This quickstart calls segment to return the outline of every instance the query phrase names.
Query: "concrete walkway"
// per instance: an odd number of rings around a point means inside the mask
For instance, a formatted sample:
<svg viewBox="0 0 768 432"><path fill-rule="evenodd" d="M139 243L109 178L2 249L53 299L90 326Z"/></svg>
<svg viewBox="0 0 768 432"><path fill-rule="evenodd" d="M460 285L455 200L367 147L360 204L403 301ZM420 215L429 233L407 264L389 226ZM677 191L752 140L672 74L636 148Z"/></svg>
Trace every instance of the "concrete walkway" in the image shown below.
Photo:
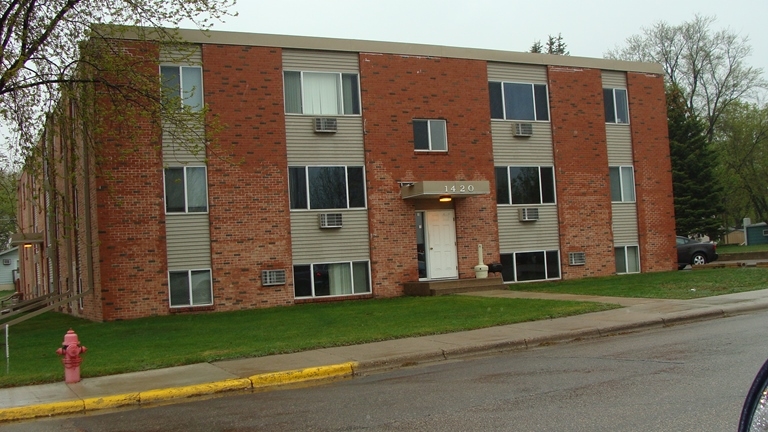
<svg viewBox="0 0 768 432"><path fill-rule="evenodd" d="M624 332L729 316L768 309L768 290L755 291L689 300L665 300L519 292L502 290L465 294L491 297L530 298L618 303L623 308L569 317L508 325L455 333L402 339L350 346L320 349L298 353L206 363L163 369L84 379L76 384L59 383L0 389L0 422L63 414L82 413L109 408L150 405L159 402L231 391L245 391L312 380L339 379L372 372L475 355L484 355L534 347L543 343L562 342L582 338L599 337Z"/></svg>

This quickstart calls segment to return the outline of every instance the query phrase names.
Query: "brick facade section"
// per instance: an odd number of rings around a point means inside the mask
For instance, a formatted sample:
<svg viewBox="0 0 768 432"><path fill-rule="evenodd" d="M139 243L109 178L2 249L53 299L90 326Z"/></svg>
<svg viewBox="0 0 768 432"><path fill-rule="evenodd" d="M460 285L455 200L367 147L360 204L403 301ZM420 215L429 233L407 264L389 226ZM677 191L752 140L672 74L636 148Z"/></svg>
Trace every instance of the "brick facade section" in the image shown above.
<svg viewBox="0 0 768 432"><path fill-rule="evenodd" d="M562 279L572 279L590 276L603 276L615 273L615 260L613 248L612 215L605 120L602 91L602 76L600 70L567 68L549 66L548 71L552 133L557 196L562 269ZM568 252L586 252L586 262L585 266L568 266Z"/></svg>
<svg viewBox="0 0 768 432"><path fill-rule="evenodd" d="M365 136L366 165L373 292L378 298L402 295L402 283L418 280L416 248L415 212L419 203L400 199L399 181L449 180L454 181L484 180L491 182L491 190L495 191L486 62L456 59L394 55L360 54L360 74ZM460 278L475 277L472 269L477 263L477 243L484 244L485 263L499 260L499 252L495 198L493 194L454 199L459 273ZM448 152L414 152L412 119L445 119L447 126Z"/></svg>
<svg viewBox="0 0 768 432"><path fill-rule="evenodd" d="M124 121L113 120L109 112L126 112L120 106L115 107L106 95L101 99L104 127L97 141L97 212L101 299L104 321L168 314L168 296L165 235L163 168L160 137L162 132L155 121L138 114ZM149 76L159 76L157 62L159 51L158 44L124 41L123 48L131 52L137 60L134 66Z"/></svg>
<svg viewBox="0 0 768 432"><path fill-rule="evenodd" d="M215 309L220 311L293 304L292 266L286 144L282 78L282 51L276 48L212 45L203 45L205 101L222 128L208 155L209 209L211 232L212 269ZM284 286L261 286L261 269L285 269L288 281Z"/></svg>
<svg viewBox="0 0 768 432"><path fill-rule="evenodd" d="M630 122L633 146L638 218L638 229L642 271L666 271L675 270L677 266L672 178L664 84L662 76L636 73L627 73Z"/></svg>

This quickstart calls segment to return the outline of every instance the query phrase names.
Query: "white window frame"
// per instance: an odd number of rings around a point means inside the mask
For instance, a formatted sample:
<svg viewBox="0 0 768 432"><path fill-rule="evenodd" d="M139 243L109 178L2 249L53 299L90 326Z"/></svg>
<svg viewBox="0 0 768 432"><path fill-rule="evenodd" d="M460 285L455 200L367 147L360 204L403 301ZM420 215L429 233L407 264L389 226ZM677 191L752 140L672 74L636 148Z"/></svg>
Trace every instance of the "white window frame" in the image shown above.
<svg viewBox="0 0 768 432"><path fill-rule="evenodd" d="M341 116L350 117L361 116L362 109L360 87L360 76L359 72L312 71L288 70L283 70L284 100L284 110L287 115L302 115L319 117L328 116ZM305 80L305 74L323 74L334 75L337 77L336 82L336 97L337 108L336 113L308 113L306 109L307 103L306 99ZM300 73L300 82L301 112L288 112L287 100L285 92L287 88L285 77L285 72ZM344 97L344 88L343 75L355 75L356 85L356 94L352 95L356 98L359 112L355 113L345 114Z"/></svg>
<svg viewBox="0 0 768 432"><path fill-rule="evenodd" d="M631 244L633 245L614 246L614 252L615 254L617 249L623 249L624 263L626 268L624 272L620 272L616 268L616 274L632 274L641 273L641 263L639 245L635 244ZM637 269L636 271L629 271L629 260L628 248L635 248L637 260L635 262Z"/></svg>
<svg viewBox="0 0 768 432"><path fill-rule="evenodd" d="M164 202L164 207L166 214L178 215L183 214L206 214L209 210L209 199L207 173L207 166L203 165L189 165L187 166L180 166L164 167L163 172ZM191 168L204 168L205 178L204 184L205 186L205 211L189 211L189 192L187 176L187 170ZM184 211L168 211L168 205L167 201L168 199L166 181L167 171L170 169L183 169L183 179L184 201Z"/></svg>
<svg viewBox="0 0 768 432"><path fill-rule="evenodd" d="M507 196L509 203L498 203L498 196L497 199L497 206L515 206L519 207L534 206L551 206L557 204L557 190L554 166L550 165L510 165L508 166L498 166L494 168L506 168L507 185L506 185L508 196ZM539 180L539 203L517 203L513 202L510 168L537 168ZM553 202L543 202L543 186L541 168L550 168L552 171L552 186Z"/></svg>
<svg viewBox="0 0 768 432"><path fill-rule="evenodd" d="M634 166L622 165L617 166L610 166L609 169L609 184L611 188L611 202L618 203L632 203L636 202L636 194L634 170ZM616 201L613 196L613 179L610 175L610 171L618 169L619 177L619 182L620 200ZM624 196L626 195L625 185L627 185L627 180L625 175L628 171L631 175L632 179L628 179L632 189L631 188L632 198Z"/></svg>
<svg viewBox="0 0 768 432"><path fill-rule="evenodd" d="M529 250L504 253L500 255L512 255L512 259L515 265L514 280L510 281L506 280L505 283L522 283L546 281L558 280L562 280L562 257L559 249L549 249L547 250ZM544 262L543 260L545 277L544 279L535 279L522 281L518 281L518 277L517 254L528 254L530 253L543 253L544 257ZM548 277L549 270L547 260L547 252L557 252L558 270L559 277Z"/></svg>
<svg viewBox="0 0 768 432"><path fill-rule="evenodd" d="M628 125L630 124L630 120L628 102L628 94L627 89L623 88L604 88L604 90L611 90L612 94L613 106L613 111L614 121L605 120L607 124L613 124ZM624 96L624 101L623 106L626 111L626 121L620 121L619 114L619 106L616 95L617 91L619 92L623 92Z"/></svg>
<svg viewBox="0 0 768 432"><path fill-rule="evenodd" d="M294 299L319 299L367 295L372 293L371 267L370 260L366 259L364 260L338 261L334 262L320 262L305 264L294 264L292 268L294 280ZM315 274L315 265L337 265L340 264L348 264L350 268L351 286L353 292L346 294L341 294L317 295L316 290L314 274ZM297 297L295 293L296 273L294 268L300 266L310 266L310 273L311 295L307 296ZM368 285L365 292L355 292L354 263L366 263L367 279L367 283Z"/></svg>
<svg viewBox="0 0 768 432"><path fill-rule="evenodd" d="M203 79L203 71L201 66L178 64L161 64L159 69L161 84L161 91L165 91L163 87L163 81L162 68L178 68L179 86L179 97L181 105L180 108L185 106L189 108L190 111L197 112L201 111L205 105ZM191 105L185 102L189 99L189 96L185 98L184 81L184 69L195 69L199 70L200 78L200 88L194 88L194 93L192 89L188 91L194 95L200 94L200 105Z"/></svg>
<svg viewBox="0 0 768 432"><path fill-rule="evenodd" d="M551 115L549 103L549 90L547 84L509 81L488 81L490 82L501 83L501 98L503 118L501 119L496 118L492 120L501 120L519 122L538 122L549 123L551 120ZM510 118L507 112L506 95L504 89L504 84L522 85L526 85L530 86L532 99L533 115L534 119L518 119ZM544 87L547 104L547 119L539 119L537 113L537 109L535 87L538 85Z"/></svg>
<svg viewBox="0 0 768 432"><path fill-rule="evenodd" d="M194 269L168 270L167 276L168 284L169 306L173 309L181 308L200 307L212 306L214 302L213 291L213 281L212 270L209 268L203 268L201 269ZM208 272L209 278L208 277L209 283L210 297L211 301L209 303L193 304L192 279L192 272ZM171 273L183 273L187 272L187 281L189 292L189 303L181 305L174 305L172 301L171 292Z"/></svg>
<svg viewBox="0 0 768 432"><path fill-rule="evenodd" d="M414 132L414 150L417 152L440 152L444 153L448 151L447 128L447 124L446 120L434 119L413 119L414 126L418 122L426 122L427 130L428 149L420 149L416 148L416 137ZM441 143L444 148L435 149L434 147L433 132L432 125L442 124L444 141Z"/></svg>
<svg viewBox="0 0 768 432"><path fill-rule="evenodd" d="M307 165L305 166L289 166L289 206L291 211L319 211L323 212L337 210L343 210L347 209L352 210L367 209L367 188L365 167L361 165ZM311 188L309 170L311 168L344 168L345 175L346 197L346 207L336 208L312 208L311 197ZM290 184L290 169L304 168L305 194L306 207L296 208L291 207L290 198L291 191ZM350 207L350 191L349 168L359 168L362 170L363 196L363 207Z"/></svg>

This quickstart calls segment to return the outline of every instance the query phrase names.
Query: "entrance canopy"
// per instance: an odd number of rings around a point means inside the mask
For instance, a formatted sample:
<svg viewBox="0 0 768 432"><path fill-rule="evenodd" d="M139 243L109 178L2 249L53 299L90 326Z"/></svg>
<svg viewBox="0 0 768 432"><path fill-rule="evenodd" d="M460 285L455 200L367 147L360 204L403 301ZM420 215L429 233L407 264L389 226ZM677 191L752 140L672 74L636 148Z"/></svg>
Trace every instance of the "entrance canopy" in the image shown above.
<svg viewBox="0 0 768 432"><path fill-rule="evenodd" d="M447 197L456 198L460 198L479 195L485 195L490 193L490 185L488 181L419 181L417 182L401 182L401 197L404 199L430 199Z"/></svg>

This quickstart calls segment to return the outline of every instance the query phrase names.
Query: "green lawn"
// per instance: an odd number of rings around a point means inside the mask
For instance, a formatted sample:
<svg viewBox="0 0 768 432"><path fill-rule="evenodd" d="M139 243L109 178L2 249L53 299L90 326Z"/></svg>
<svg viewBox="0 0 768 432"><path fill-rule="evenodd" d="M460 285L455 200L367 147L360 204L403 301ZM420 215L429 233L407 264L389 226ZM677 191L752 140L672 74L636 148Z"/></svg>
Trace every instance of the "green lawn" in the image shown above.
<svg viewBox="0 0 768 432"><path fill-rule="evenodd" d="M625 297L687 299L720 295L768 288L768 268L723 268L623 275L539 283L529 283L509 285L510 290L591 295Z"/></svg>
<svg viewBox="0 0 768 432"><path fill-rule="evenodd" d="M97 376L225 359L259 356L422 335L444 333L607 310L618 306L588 302L571 302L518 299L496 299L462 296L410 297L304 305L224 313L168 316L106 323L94 323L62 314L49 312L10 328L10 373L0 372L0 387L59 381L63 380L63 368L55 352L70 326L76 331L83 345L88 347L81 370L82 377Z"/></svg>
<svg viewBox="0 0 768 432"><path fill-rule="evenodd" d="M734 245L717 245L717 252L722 254L727 253L729 254L732 253L757 252L768 251L768 244L760 244L756 245L750 245L746 246Z"/></svg>

